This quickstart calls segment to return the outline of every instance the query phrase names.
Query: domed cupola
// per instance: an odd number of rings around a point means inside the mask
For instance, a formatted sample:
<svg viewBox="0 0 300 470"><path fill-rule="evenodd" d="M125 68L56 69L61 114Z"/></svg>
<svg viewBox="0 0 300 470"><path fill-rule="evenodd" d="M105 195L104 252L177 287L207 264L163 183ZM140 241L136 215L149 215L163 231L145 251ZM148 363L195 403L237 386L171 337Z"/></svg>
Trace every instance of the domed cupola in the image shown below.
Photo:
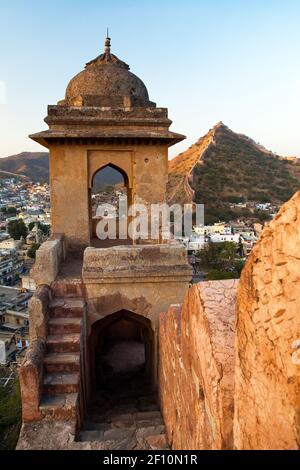
<svg viewBox="0 0 300 470"><path fill-rule="evenodd" d="M135 75L129 71L129 66L115 55L111 53L111 40L108 36L105 41L105 52L93 60L87 63L85 69L73 78L70 82L67 88L65 98L60 104L66 106L93 106L107 108L132 107L151 107L156 105L150 102L147 89L143 82Z"/></svg>

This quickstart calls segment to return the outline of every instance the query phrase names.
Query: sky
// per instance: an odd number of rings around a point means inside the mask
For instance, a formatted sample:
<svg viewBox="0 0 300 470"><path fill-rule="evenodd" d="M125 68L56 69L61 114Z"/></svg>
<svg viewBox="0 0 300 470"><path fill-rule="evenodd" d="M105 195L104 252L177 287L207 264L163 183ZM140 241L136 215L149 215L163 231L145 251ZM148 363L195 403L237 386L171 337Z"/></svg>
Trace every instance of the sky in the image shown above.
<svg viewBox="0 0 300 470"><path fill-rule="evenodd" d="M43 151L42 147L28 138L28 134L48 128L43 120L47 113L47 106L63 99L66 86L71 78L84 68L85 63L101 53L108 26L112 40L112 52L130 65L131 71L141 78L147 86L151 100L161 107L168 107L173 130L186 135L186 140L170 149L171 157L187 148L221 120L234 131L246 134L269 149L281 155L300 156L300 0L294 0L128 0L1 0L0 5L0 158L24 151Z"/></svg>

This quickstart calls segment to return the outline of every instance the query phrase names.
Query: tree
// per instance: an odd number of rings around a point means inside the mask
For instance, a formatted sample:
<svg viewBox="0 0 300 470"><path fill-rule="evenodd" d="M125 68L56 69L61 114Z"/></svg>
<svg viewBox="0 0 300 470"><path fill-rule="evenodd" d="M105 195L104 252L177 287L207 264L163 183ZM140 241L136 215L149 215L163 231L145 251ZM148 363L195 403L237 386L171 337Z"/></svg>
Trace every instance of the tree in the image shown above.
<svg viewBox="0 0 300 470"><path fill-rule="evenodd" d="M8 217L12 217L16 216L17 212L17 209L15 207L9 206L11 207L7 207L1 208L1 212Z"/></svg>
<svg viewBox="0 0 300 470"><path fill-rule="evenodd" d="M209 280L218 280L235 279L239 277L239 276L237 272L231 272L218 270L214 269L216 270L212 270L207 274L206 279Z"/></svg>
<svg viewBox="0 0 300 470"><path fill-rule="evenodd" d="M205 268L212 269L224 270L229 267L233 267L236 256L236 247L234 243L230 242L222 242L220 243L210 243L202 250L198 253L198 257L201 265Z"/></svg>
<svg viewBox="0 0 300 470"><path fill-rule="evenodd" d="M0 436L1 450L14 450L18 439L21 423L21 401L19 385L17 378L13 378L5 388L2 381L0 381ZM0 368L0 377L6 377L10 370L6 368Z"/></svg>
<svg viewBox="0 0 300 470"><path fill-rule="evenodd" d="M40 222L38 222L38 228L42 231L44 235L49 236L50 232L50 227L47 225L43 224ZM30 222L28 226L29 231L31 231L34 227L35 226L35 222Z"/></svg>
<svg viewBox="0 0 300 470"><path fill-rule="evenodd" d="M9 222L8 227L8 232L11 238L15 240L19 240L22 238L20 237L26 238L28 231L27 233L27 228L23 220L17 220Z"/></svg>
<svg viewBox="0 0 300 470"><path fill-rule="evenodd" d="M197 270L208 270L207 279L209 280L226 279L237 278L239 277L244 264L242 259L238 258L238 246L231 242L223 242L219 243L210 243L202 250L197 253Z"/></svg>
<svg viewBox="0 0 300 470"><path fill-rule="evenodd" d="M36 257L36 253L39 248L40 248L40 244L38 244L34 243L28 250L27 252L27 256L32 259L35 259Z"/></svg>

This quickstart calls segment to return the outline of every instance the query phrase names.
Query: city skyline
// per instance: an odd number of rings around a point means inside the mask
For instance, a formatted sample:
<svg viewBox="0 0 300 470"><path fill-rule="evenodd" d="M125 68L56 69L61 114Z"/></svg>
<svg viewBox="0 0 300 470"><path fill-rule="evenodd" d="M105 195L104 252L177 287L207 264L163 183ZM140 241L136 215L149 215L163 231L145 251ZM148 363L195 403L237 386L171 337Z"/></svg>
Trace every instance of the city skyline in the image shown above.
<svg viewBox="0 0 300 470"><path fill-rule="evenodd" d="M108 4L91 0L84 3L78 1L44 2L14 0L1 7L0 49L2 60L0 75L0 123L1 135L0 158L23 151L43 151L42 147L29 140L28 134L41 130L48 105L63 99L65 89L70 79L84 68L85 63L102 53L107 26L112 40L112 52L130 65L131 71L143 80L148 89L150 98L162 107L168 107L173 129L186 135L187 139L170 150L170 155L174 156L189 146L221 120L234 131L244 133L280 155L300 156L300 137L296 127L300 116L300 61L299 57L300 33L296 26L300 11L299 2L288 0L283 8L282 2L272 0L254 1L247 5L235 0L202 1L172 2L167 0L161 4L156 1L141 4L132 0L125 3L117 0Z"/></svg>

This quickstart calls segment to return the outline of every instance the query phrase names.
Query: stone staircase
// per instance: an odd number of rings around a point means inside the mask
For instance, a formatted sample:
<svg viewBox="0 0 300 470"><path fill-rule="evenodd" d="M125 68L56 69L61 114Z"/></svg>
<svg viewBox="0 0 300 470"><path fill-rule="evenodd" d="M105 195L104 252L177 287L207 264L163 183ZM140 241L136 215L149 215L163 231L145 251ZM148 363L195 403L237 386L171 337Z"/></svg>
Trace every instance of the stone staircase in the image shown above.
<svg viewBox="0 0 300 470"><path fill-rule="evenodd" d="M93 402L74 444L75 448L82 446L106 450L158 450L169 449L165 432L165 428L156 398L153 394L147 394L142 384L128 381L126 376L125 381L120 389L113 384L112 389L107 391L109 398L105 397L101 393ZM82 297L74 297L75 289L69 289L69 296L64 286L63 291L55 288L53 292L55 296L49 305L48 336L46 342L46 353L44 359L44 373L42 398L40 402L40 411L46 423L57 423L76 422L79 414L80 368L81 333L85 303Z"/></svg>
<svg viewBox="0 0 300 470"><path fill-rule="evenodd" d="M43 416L58 419L64 419L66 420L75 418L78 405L78 396L80 384L80 353L81 335L84 307L84 300L76 298L68 298L64 299L53 299L49 309L48 336L46 342L46 354L44 360L44 372L43 393L40 405L40 410Z"/></svg>
<svg viewBox="0 0 300 470"><path fill-rule="evenodd" d="M79 442L97 442L102 450L160 450L169 449L165 432L165 428L159 408L153 395L136 398L125 398L121 399L111 408L105 411L104 403L94 404L90 409L78 438Z"/></svg>

